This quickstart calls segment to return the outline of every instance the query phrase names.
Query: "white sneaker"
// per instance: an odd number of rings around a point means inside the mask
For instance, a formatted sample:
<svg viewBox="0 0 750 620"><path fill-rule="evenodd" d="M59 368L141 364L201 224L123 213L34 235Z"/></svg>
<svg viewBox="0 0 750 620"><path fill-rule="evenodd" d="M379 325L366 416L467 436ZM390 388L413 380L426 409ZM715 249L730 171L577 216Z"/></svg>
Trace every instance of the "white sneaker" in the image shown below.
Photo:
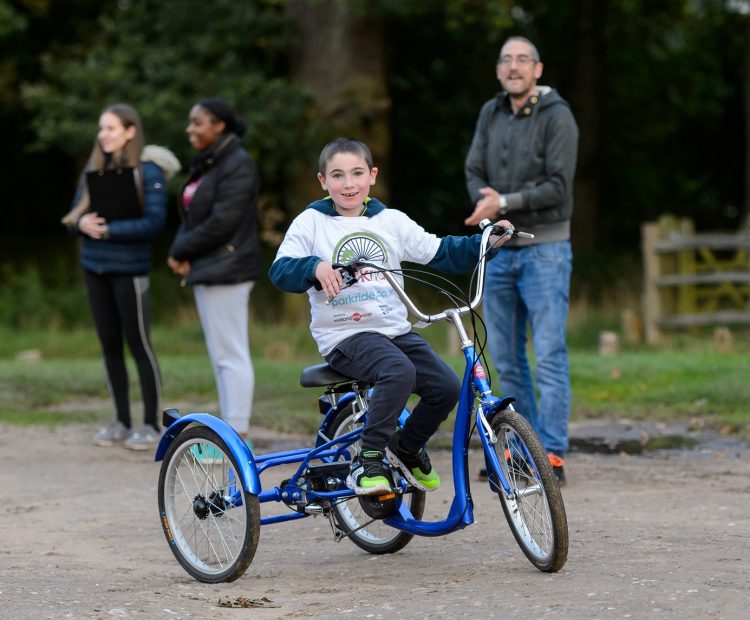
<svg viewBox="0 0 750 620"><path fill-rule="evenodd" d="M92 441L96 446L108 447L124 441L130 431L130 430L119 421L116 421L101 429L94 434Z"/></svg>
<svg viewBox="0 0 750 620"><path fill-rule="evenodd" d="M131 432L124 441L124 447L133 450L146 450L154 448L160 439L160 434L150 425L144 425L138 429Z"/></svg>

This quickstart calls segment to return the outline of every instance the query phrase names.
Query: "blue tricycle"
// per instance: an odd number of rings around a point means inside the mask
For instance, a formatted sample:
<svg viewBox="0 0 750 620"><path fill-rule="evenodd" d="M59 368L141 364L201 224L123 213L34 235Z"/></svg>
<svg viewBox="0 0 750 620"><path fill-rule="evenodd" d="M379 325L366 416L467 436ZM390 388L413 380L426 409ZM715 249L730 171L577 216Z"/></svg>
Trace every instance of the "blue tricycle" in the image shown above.
<svg viewBox="0 0 750 620"><path fill-rule="evenodd" d="M181 416L175 408L163 411L166 431L157 448L155 459L162 462L158 485L158 504L164 535L178 561L191 576L206 583L229 582L241 577L252 561L259 541L261 526L316 516L329 520L335 542L347 539L372 554L395 553L418 536L443 536L474 523L468 468L469 442L475 430L483 447L489 492L496 494L514 537L531 563L543 572L558 572L566 562L568 551L568 528L563 499L546 453L528 422L514 409L512 396L494 396L482 360L481 348L468 337L462 318L463 314L479 320L475 310L481 301L484 287L485 262L492 235L524 235L484 221L480 257L474 275L477 283L472 301L443 290L455 305L437 314L425 314L417 308L402 286L405 271L394 273L360 259L341 267L354 279L361 268L380 271L422 327L442 321L450 322L457 332L465 360L462 389L455 418L452 442L452 471L454 495L448 514L442 521L422 521L426 493L411 486L397 469L391 468L394 485L390 492L381 496L357 496L345 484L367 414L372 386L339 374L323 363L302 370L300 385L324 390L317 404L322 418L313 446L265 454L252 454L240 436L226 423L209 413L192 413ZM260 475L268 469L297 464L290 477L272 488L263 488ZM285 514L262 517L260 505L270 502L282 503L290 510ZM410 414L406 408L399 417L402 424Z"/></svg>

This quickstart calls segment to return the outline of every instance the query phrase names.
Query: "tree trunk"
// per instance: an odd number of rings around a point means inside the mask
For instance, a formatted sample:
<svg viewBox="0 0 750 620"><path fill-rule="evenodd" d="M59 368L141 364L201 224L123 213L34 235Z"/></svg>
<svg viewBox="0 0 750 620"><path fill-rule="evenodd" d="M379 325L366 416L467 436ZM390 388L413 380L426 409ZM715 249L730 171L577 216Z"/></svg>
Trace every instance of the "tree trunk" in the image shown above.
<svg viewBox="0 0 750 620"><path fill-rule="evenodd" d="M576 250L587 250L595 248L598 218L599 194L599 164L601 60L603 52L600 37L602 29L602 18L600 0L578 0L577 5L577 32L573 38L575 42L575 72L574 89L571 100L580 132L576 179L574 187L575 197L575 205L572 223L572 241Z"/></svg>
<svg viewBox="0 0 750 620"><path fill-rule="evenodd" d="M290 54L290 78L306 88L313 98L318 116L325 128L318 151L331 139L338 136L347 136L363 141L371 149L375 165L379 168L378 183L371 193L388 204L388 158L390 147L390 103L386 83L383 36L381 23L346 0L288 0L287 11L292 23ZM290 182L287 198L292 207L290 217L302 211L308 203L323 196L323 191L315 177L318 169L316 164L314 168L304 169ZM283 317L290 322L300 322L301 317L307 317L307 297L286 295L283 304Z"/></svg>
<svg viewBox="0 0 750 620"><path fill-rule="evenodd" d="M390 100L387 92L382 24L355 4L342 0L289 0L287 7L293 26L293 43L290 53L292 79L306 88L313 96L320 118L330 130L322 138L320 149L331 138L342 135L359 139L368 145L380 170L377 187L372 192L387 203L388 199L387 173L390 144ZM319 197L321 190L313 176L318 170L308 170L295 188L295 203L301 211L305 199Z"/></svg>
<svg viewBox="0 0 750 620"><path fill-rule="evenodd" d="M750 16L745 16L746 38L744 60L744 106L743 106L745 117L745 142L744 140L745 152L744 185L744 211L741 221L741 228L745 231L750 231Z"/></svg>

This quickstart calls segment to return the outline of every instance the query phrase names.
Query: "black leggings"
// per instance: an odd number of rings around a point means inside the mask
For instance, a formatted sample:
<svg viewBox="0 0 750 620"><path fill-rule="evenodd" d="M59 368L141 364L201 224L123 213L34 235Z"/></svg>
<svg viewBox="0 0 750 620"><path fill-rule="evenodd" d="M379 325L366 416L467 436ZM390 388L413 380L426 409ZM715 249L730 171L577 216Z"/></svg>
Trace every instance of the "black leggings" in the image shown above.
<svg viewBox="0 0 750 620"><path fill-rule="evenodd" d="M128 379L124 355L123 333L138 370L144 406L144 423L158 428L157 417L161 387L161 379L157 361L150 342L150 320L148 286L148 275L135 276L128 274L95 274L84 270L85 281L90 306L103 354L109 389L115 405L118 420L127 427L131 427Z"/></svg>

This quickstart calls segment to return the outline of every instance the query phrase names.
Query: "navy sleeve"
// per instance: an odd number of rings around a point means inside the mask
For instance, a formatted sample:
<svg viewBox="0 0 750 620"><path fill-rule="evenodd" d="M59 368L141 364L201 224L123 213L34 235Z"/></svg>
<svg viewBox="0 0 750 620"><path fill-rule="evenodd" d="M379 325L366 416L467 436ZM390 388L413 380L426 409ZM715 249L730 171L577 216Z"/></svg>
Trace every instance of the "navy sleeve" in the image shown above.
<svg viewBox="0 0 750 620"><path fill-rule="evenodd" d="M312 256L302 258L283 257L274 261L269 271L269 276L273 284L282 291L296 293L303 293L316 284L315 271L318 264L322 259Z"/></svg>
<svg viewBox="0 0 750 620"><path fill-rule="evenodd" d="M442 239L434 258L426 265L443 272L456 274L471 271L477 264L479 257L479 249L481 241L481 235L477 234L469 236L447 236Z"/></svg>

